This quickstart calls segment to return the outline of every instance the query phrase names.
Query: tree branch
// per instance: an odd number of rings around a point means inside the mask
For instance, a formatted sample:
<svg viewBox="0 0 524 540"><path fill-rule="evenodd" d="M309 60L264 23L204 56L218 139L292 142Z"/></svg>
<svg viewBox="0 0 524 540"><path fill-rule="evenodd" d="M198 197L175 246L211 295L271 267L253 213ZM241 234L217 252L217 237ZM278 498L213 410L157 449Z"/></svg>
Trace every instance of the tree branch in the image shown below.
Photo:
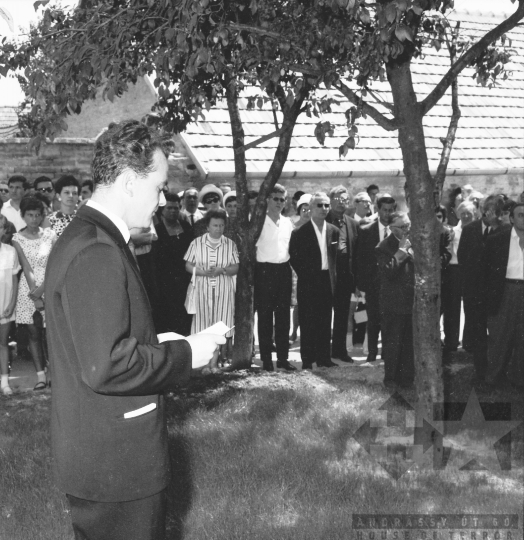
<svg viewBox="0 0 524 540"><path fill-rule="evenodd" d="M399 128L396 119L389 119L372 106L359 98L355 92L348 87L345 83L339 81L333 85L354 105L361 105L363 113L371 117L379 125L384 129L388 131L393 131Z"/></svg>
<svg viewBox="0 0 524 540"><path fill-rule="evenodd" d="M446 74L433 90L420 104L420 110L423 117L442 97L446 91L459 74L477 58L490 44L498 39L505 33L515 27L520 20L524 17L524 0L519 0L519 5L515 13L501 23L486 34L460 57L452 66Z"/></svg>
<svg viewBox="0 0 524 540"><path fill-rule="evenodd" d="M456 135L459 120L461 116L461 112L458 103L458 83L456 77L451 84L452 94L452 114L449 125L447 135L443 143L443 147L440 160L435 177L435 201L436 205L440 204L443 192L443 187L449 162L451 152ZM452 39L451 43L447 40L450 57L450 61L452 65L456 62L456 44L460 29L460 20L456 25L452 35Z"/></svg>
<svg viewBox="0 0 524 540"><path fill-rule="evenodd" d="M262 137L243 146L235 148L234 152L238 154L239 153L244 152L249 149L253 148L264 142L273 138L278 137L283 133L284 129L281 128L269 134Z"/></svg>

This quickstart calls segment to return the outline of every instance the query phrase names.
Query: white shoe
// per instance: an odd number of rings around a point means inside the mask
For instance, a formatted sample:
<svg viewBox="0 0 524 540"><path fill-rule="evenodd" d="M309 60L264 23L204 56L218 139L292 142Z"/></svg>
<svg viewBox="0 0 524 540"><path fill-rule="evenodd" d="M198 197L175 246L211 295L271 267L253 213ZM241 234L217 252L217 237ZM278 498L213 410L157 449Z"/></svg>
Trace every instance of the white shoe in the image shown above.
<svg viewBox="0 0 524 540"><path fill-rule="evenodd" d="M1 390L4 396L9 396L13 394L13 390L9 387L11 386L5 386L1 388Z"/></svg>

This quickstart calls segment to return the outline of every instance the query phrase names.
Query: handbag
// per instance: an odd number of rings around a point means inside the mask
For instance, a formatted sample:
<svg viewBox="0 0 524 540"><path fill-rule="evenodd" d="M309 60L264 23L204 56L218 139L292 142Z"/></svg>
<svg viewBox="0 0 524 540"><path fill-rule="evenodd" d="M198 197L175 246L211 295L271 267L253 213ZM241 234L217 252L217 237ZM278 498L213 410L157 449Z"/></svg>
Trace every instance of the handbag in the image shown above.
<svg viewBox="0 0 524 540"><path fill-rule="evenodd" d="M188 286L186 297L184 305L187 313L192 315L196 313L196 301L195 292L196 270L196 265L193 269L192 278Z"/></svg>
<svg viewBox="0 0 524 540"><path fill-rule="evenodd" d="M368 318L366 309L364 308L365 302L362 298L358 298L357 303L357 309L354 313L354 319L356 324L360 324L364 322L367 322ZM361 307L360 311L359 307Z"/></svg>

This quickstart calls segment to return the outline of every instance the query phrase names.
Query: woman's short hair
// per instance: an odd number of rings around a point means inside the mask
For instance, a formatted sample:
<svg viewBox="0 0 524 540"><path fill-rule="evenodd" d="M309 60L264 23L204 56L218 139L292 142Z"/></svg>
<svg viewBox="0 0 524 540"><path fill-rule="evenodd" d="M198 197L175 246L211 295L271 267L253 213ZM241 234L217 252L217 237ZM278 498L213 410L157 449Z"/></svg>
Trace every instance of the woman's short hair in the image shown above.
<svg viewBox="0 0 524 540"><path fill-rule="evenodd" d="M227 214L225 210L220 208L220 209L208 211L203 218L206 226L209 226L211 219L222 219L226 225L227 221Z"/></svg>
<svg viewBox="0 0 524 540"><path fill-rule="evenodd" d="M6 228L7 226L8 221L6 217L2 214L0 214L0 227Z"/></svg>
<svg viewBox="0 0 524 540"><path fill-rule="evenodd" d="M45 210L43 202L38 199L34 197L23 197L20 203L20 212L22 217L25 217L26 212L36 210L40 211L43 216Z"/></svg>
<svg viewBox="0 0 524 540"><path fill-rule="evenodd" d="M178 194L169 192L167 192L164 195L167 203L168 202L178 202L179 204L181 203L181 199Z"/></svg>
<svg viewBox="0 0 524 540"><path fill-rule="evenodd" d="M435 209L435 214L440 213L442 214L444 222L446 220L447 216L447 209L442 205L438 205Z"/></svg>
<svg viewBox="0 0 524 540"><path fill-rule="evenodd" d="M72 175L62 175L57 181L55 185L55 193L60 194L65 187L69 187L73 186L78 188L80 191L80 184L78 180Z"/></svg>

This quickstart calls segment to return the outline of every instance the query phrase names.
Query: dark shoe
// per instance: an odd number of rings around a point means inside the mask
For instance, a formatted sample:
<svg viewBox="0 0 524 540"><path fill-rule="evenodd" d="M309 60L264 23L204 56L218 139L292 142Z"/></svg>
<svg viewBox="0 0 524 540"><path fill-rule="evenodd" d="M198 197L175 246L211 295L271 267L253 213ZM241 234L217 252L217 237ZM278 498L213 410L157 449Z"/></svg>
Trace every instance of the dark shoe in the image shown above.
<svg viewBox="0 0 524 540"><path fill-rule="evenodd" d="M347 354L336 357L332 357L335 358L337 358L336 359L346 363L354 363L354 360L346 353Z"/></svg>
<svg viewBox="0 0 524 540"><path fill-rule="evenodd" d="M313 368L312 363L304 362L303 360L302 365L302 370L312 370Z"/></svg>
<svg viewBox="0 0 524 540"><path fill-rule="evenodd" d="M35 385L33 389L34 391L38 391L43 390L47 388L47 383L42 381L40 381Z"/></svg>
<svg viewBox="0 0 524 540"><path fill-rule="evenodd" d="M367 357L366 362L367 362L371 363L376 361L377 353L369 353Z"/></svg>
<svg viewBox="0 0 524 540"><path fill-rule="evenodd" d="M270 362L263 362L263 370L270 372L273 372L274 370L274 366L272 361L268 361Z"/></svg>
<svg viewBox="0 0 524 540"><path fill-rule="evenodd" d="M330 360L326 360L320 363L317 360L317 366L322 367L330 368L333 367L338 367L338 364L337 364L333 362L329 359Z"/></svg>
<svg viewBox="0 0 524 540"><path fill-rule="evenodd" d="M277 370L282 370L290 372L295 371L296 371L296 368L292 365L287 360L285 361L277 361L276 368L277 366Z"/></svg>

